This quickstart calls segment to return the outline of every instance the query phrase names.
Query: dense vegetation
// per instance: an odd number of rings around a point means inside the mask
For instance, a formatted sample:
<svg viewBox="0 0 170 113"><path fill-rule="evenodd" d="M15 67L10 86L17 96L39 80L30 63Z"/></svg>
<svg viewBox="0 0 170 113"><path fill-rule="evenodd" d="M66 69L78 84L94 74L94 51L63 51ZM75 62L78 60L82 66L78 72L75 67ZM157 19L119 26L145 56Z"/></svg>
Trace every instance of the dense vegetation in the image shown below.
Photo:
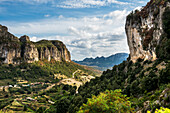
<svg viewBox="0 0 170 113"><path fill-rule="evenodd" d="M86 67L82 66L79 65L73 62L56 62L54 59L49 62L45 60L43 61L39 61L31 64L25 63L24 63L20 65L1 65L0 68L0 109L3 109L3 111L7 110L8 111L20 111L35 112L35 111L39 113L45 112L45 111L54 113L55 112L64 112L68 111L68 107L70 102L75 95L77 88L75 83L73 87L68 85L61 85L59 78L57 79L56 75L62 75L68 77L73 77L73 74L75 71L74 77L79 77L78 73L84 75L85 77L85 74L90 75L94 75L93 71ZM61 82L64 78L60 78Z"/></svg>
<svg viewBox="0 0 170 113"><path fill-rule="evenodd" d="M94 112L101 113L108 113L106 112L111 113L133 113L133 108L131 107L131 103L126 96L121 94L121 90L117 90L113 91L106 90L104 93L100 93L96 98L96 96L92 96L92 98L88 100L87 104L83 104L83 105L78 112L79 113L96 113Z"/></svg>
<svg viewBox="0 0 170 113"><path fill-rule="evenodd" d="M53 47L54 46L51 41L46 40L42 40L35 43L35 44L37 48L44 47Z"/></svg>
<svg viewBox="0 0 170 113"><path fill-rule="evenodd" d="M130 62L125 62L121 64L118 66L114 66L112 70L108 70L104 72L102 76L93 80L90 81L92 82L87 83L83 86L79 88L79 93L75 98L79 97L81 99L80 100L76 102L72 101L70 107L72 108L70 112L76 112L82 104L87 102L87 98L91 98L91 95L97 95L101 92L105 91L107 89L109 90L122 89L124 94L128 94L126 95L131 96L134 98L138 98L147 95L146 97L141 98L141 100L137 102L135 106L143 107L143 102L144 102L148 99L150 99L151 94L148 93L151 91L155 91L156 89L160 89L154 93L153 92L153 96L152 101L156 100L162 91L166 88L165 84L168 84L170 80L169 76L170 70L170 65L168 62L166 69L161 71L160 71L155 67L161 62L159 61L153 63L145 61L146 65L153 65L153 67L149 67L144 70L143 71L143 66L140 64L143 62L138 62L134 64ZM159 74L160 75L159 77L155 74ZM157 73L154 72L157 71ZM128 70L127 72L125 71Z"/></svg>
<svg viewBox="0 0 170 113"><path fill-rule="evenodd" d="M72 100L74 96L74 94L76 93L76 89L75 85L74 87L67 85L58 85L60 86L56 86L52 88L52 89L48 91L43 94L40 95L42 95L46 94L48 96L56 103L50 107L52 108L46 110L47 113L66 113L68 110L70 104L70 100ZM77 101L76 99L75 101Z"/></svg>

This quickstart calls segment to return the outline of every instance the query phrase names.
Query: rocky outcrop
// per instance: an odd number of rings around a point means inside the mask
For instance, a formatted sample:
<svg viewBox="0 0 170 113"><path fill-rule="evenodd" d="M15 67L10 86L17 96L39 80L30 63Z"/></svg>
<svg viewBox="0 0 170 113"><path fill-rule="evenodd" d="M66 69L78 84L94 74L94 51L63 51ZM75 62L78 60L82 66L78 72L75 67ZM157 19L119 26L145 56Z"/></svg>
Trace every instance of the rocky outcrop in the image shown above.
<svg viewBox="0 0 170 113"><path fill-rule="evenodd" d="M51 41L53 45L54 43L54 45L58 50L59 51L60 51L61 58L67 60L65 61L70 61L70 54L66 47L62 42L58 41L52 41ZM53 55L54 57L55 57L55 55ZM54 59L55 59L55 58L54 58Z"/></svg>
<svg viewBox="0 0 170 113"><path fill-rule="evenodd" d="M161 38L161 37L164 33L162 21L162 16L165 11L166 8L170 7L170 3L166 0L160 0L154 1L156 0L151 0L148 4L139 11L137 10L128 15L127 17L125 29L126 29L127 38L130 52L130 59L134 62L139 58L141 58L147 60L153 60L157 59L156 50L157 45L159 45Z"/></svg>
<svg viewBox="0 0 170 113"><path fill-rule="evenodd" d="M10 33L8 31L7 27L0 25L0 63L9 64L19 64L22 62L32 63L36 61L43 60L47 59L45 60L51 61L51 59L54 59L56 61L64 61L64 60L69 62L71 58L70 53L64 44L60 41L55 40L53 41L43 40L35 43L30 41L29 37L25 35L21 37L19 39Z"/></svg>
<svg viewBox="0 0 170 113"><path fill-rule="evenodd" d="M46 59L49 61L52 59L57 60L55 61L60 61L64 60L69 62L70 60L70 53L64 44L60 41L52 40L53 41L43 40L41 41L40 41L35 44L38 49L39 55L39 57L41 60Z"/></svg>
<svg viewBox="0 0 170 113"><path fill-rule="evenodd" d="M19 63L18 60L20 57L21 50L20 49L20 42L18 38L8 32L8 28L4 26L0 25L0 62L2 62L8 64L15 64Z"/></svg>
<svg viewBox="0 0 170 113"><path fill-rule="evenodd" d="M28 36L25 35L23 36L19 39L21 43L21 48L22 52L21 50L21 56L25 62L30 63L32 63L39 60L39 58L38 51L36 47L30 40Z"/></svg>

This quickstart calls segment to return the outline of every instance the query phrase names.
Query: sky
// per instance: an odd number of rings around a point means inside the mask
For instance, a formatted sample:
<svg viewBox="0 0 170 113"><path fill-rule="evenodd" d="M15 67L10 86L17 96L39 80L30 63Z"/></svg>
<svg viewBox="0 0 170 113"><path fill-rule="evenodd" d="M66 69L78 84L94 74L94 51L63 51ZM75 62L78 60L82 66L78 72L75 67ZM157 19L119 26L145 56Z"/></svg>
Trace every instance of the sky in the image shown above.
<svg viewBox="0 0 170 113"><path fill-rule="evenodd" d="M71 54L71 60L82 60L85 58L90 57L94 58L98 56L104 56L106 57L114 54L123 52L125 53L129 53L129 49L125 32L125 23L126 17L131 11L135 9L139 9L146 4L149 0L0 0L0 24L8 27L9 31L16 36L20 37L23 35L28 35L30 38L30 40L35 42L43 39L52 40L59 40L63 42L67 47Z"/></svg>

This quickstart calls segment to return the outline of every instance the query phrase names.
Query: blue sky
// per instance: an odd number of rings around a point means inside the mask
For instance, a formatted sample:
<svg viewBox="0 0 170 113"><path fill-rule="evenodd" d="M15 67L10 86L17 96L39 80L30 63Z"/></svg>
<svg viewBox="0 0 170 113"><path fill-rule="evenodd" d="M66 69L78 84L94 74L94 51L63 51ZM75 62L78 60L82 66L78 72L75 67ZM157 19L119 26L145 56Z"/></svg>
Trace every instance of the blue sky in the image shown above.
<svg viewBox="0 0 170 113"><path fill-rule="evenodd" d="M108 56L120 52L129 52L124 28L126 16L133 10L136 8L138 9L146 4L150 0L0 0L0 24L4 25L8 27L10 32L19 37L25 34L29 36L32 41L37 41L42 39L55 40L60 40L64 42L71 53L72 59L81 60L87 57Z"/></svg>

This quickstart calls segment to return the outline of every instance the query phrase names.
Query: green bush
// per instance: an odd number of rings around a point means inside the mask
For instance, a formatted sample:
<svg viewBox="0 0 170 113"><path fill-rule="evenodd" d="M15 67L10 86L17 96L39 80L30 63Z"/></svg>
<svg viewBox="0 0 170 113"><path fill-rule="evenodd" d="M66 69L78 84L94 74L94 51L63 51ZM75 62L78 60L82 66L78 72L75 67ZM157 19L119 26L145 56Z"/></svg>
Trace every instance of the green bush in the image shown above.
<svg viewBox="0 0 170 113"><path fill-rule="evenodd" d="M153 113L170 113L170 109L161 107L160 109L155 109L157 110ZM149 111L147 111L147 113L152 113Z"/></svg>
<svg viewBox="0 0 170 113"><path fill-rule="evenodd" d="M105 112L110 113L130 113L134 112L132 107L131 106L131 102L127 99L130 99L124 95L121 94L121 90L118 90L118 89L114 91L110 90L112 91L107 90L103 93L101 93L97 96L94 96L93 94L92 98L88 99L88 102L82 106L81 106L79 111L77 112L80 113L107 113Z"/></svg>

